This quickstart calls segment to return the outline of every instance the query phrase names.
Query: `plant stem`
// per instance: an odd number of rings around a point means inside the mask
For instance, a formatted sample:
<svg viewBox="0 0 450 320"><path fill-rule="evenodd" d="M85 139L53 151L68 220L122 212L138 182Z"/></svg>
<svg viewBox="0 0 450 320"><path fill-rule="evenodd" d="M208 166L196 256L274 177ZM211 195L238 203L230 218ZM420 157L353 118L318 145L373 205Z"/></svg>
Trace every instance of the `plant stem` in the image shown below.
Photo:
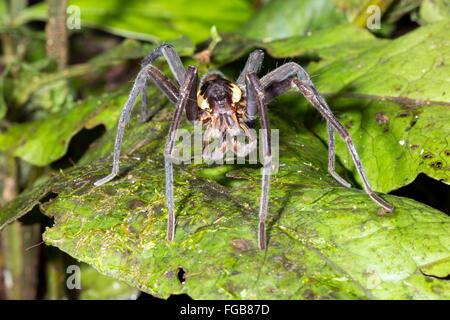
<svg viewBox="0 0 450 320"><path fill-rule="evenodd" d="M65 269L64 257L62 252L55 248L47 247L46 250L47 257L46 272L46 284L47 288L45 298L47 300L59 300L65 297L65 284L64 282L66 275L64 271Z"/></svg>
<svg viewBox="0 0 450 320"><path fill-rule="evenodd" d="M47 0L48 8L48 21L45 29L47 38L46 41L46 49L47 57L56 60L59 70L65 70L54 73L49 76L50 80L55 76L58 78L58 73L64 79L69 72L64 68L67 66L69 53L68 48L68 34L66 25L67 17L67 0ZM57 300L63 298L65 290L63 285L65 276L64 271L64 264L62 252L53 248L46 247L46 252L47 256L46 263L46 281L47 289L45 299Z"/></svg>
<svg viewBox="0 0 450 320"><path fill-rule="evenodd" d="M48 57L55 60L59 68L62 68L66 66L68 61L68 37L66 25L67 13L66 14L68 0L47 0L48 6L48 20L45 31L47 36L46 43L46 51Z"/></svg>
<svg viewBox="0 0 450 320"><path fill-rule="evenodd" d="M21 273L23 265L23 258L22 249L21 226L19 222L14 222L2 231L0 235L2 238L2 255L4 262L3 264L4 282L6 290L6 297L9 299L21 299ZM4 170L5 174L2 196L2 202L8 202L15 198L18 193L18 168L16 159L11 155L5 154Z"/></svg>

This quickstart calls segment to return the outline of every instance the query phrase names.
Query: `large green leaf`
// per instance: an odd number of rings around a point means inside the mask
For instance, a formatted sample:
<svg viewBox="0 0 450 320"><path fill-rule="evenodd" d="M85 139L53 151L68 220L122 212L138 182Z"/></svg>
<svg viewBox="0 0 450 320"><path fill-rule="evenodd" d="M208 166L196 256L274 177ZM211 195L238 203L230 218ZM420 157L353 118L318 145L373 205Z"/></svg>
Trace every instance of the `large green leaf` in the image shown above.
<svg viewBox="0 0 450 320"><path fill-rule="evenodd" d="M297 0L272 0L263 7L248 21L240 28L237 32L250 38L271 40L290 37L297 35L305 35L309 32L330 27L334 25L342 23L346 21L345 13L337 8L328 0L309 0L305 1Z"/></svg>
<svg viewBox="0 0 450 320"><path fill-rule="evenodd" d="M82 29L88 26L99 28L124 37L152 41L156 42L173 38L183 35L188 35L195 43L205 39L209 36L211 27L215 25L220 31L227 32L232 31L246 21L252 13L250 2L243 0L219 0L212 2L189 0L174 0L170 1L160 0L143 1L135 0L129 0L125 2L121 0L114 0L94 2L87 0L70 0L69 5L79 9ZM46 5L42 3L28 8L23 14L22 20L46 19L47 12Z"/></svg>
<svg viewBox="0 0 450 320"><path fill-rule="evenodd" d="M161 120L140 124L133 120L125 135L121 161L121 177L101 187L94 187L93 182L110 172L114 131L110 131L83 161L86 165L71 169L23 194L0 211L1 219L24 213L49 192L59 193L56 198L41 205L41 210L54 218L55 224L44 233L46 243L54 245L105 274L159 297L167 297L171 294L184 292L194 298L305 299L344 298L383 299L449 299L449 283L436 277L446 277L450 271L449 252L449 219L445 214L409 199L390 196L383 196L397 207L392 214L379 216L379 208L362 190L342 188L328 173L326 146L300 124L287 115L279 118L276 112L270 113L272 128L280 128L280 169L272 178L268 229L269 243L267 252L260 252L256 245L258 201L260 190L260 169L248 166L225 166L217 178L224 186L207 177L212 167L201 165L175 165L175 203L178 223L174 243L166 242L166 211L164 191L164 166L162 154L169 123L163 111ZM180 283L177 274L184 269L184 282Z"/></svg>
<svg viewBox="0 0 450 320"><path fill-rule="evenodd" d="M315 31L306 36L295 36L283 39L268 42L249 39L243 36L234 34L224 36L223 41L218 44L214 52L213 59L214 63L219 66L242 57L246 53L255 48L265 48L271 56L277 58L283 58L299 56L305 56L311 58L319 58L330 61L350 55L355 55L360 52L373 47L373 42L380 43L386 40L377 40L374 35L367 31L351 24L341 24L328 29Z"/></svg>
<svg viewBox="0 0 450 320"><path fill-rule="evenodd" d="M35 165L42 166L46 165L62 157L66 152L71 138L89 122L94 126L101 123L105 124L110 127L114 126L115 120L121 110L115 110L115 115L108 106L113 105L120 105L124 102L123 97L116 94L108 94L100 100L97 98L93 98L80 104L68 112L62 112L49 116L44 120L20 124L13 126L5 133L0 135L0 151L11 151L14 156L20 157L26 161ZM103 121L101 122L97 121L98 117ZM106 111L108 116L103 116Z"/></svg>
<svg viewBox="0 0 450 320"><path fill-rule="evenodd" d="M311 65L309 70L320 92L336 99L328 99L329 103L348 126L357 144L365 146L361 153L362 160L369 172L369 179L378 191L387 192L408 184L421 172L446 183L450 182L449 158L450 130L450 104L449 65L450 49L447 32L450 28L450 21L428 25L393 41L383 41L364 51L331 61L324 61ZM348 168L352 168L343 143L338 145L338 154ZM318 131L324 139L327 135L322 129Z"/></svg>

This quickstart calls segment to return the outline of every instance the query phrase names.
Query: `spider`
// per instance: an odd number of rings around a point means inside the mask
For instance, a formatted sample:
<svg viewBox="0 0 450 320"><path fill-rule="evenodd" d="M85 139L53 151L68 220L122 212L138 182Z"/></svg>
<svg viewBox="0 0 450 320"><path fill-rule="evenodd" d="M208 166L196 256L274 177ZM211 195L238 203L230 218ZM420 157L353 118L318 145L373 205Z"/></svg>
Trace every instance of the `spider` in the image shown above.
<svg viewBox="0 0 450 320"><path fill-rule="evenodd" d="M266 250L266 241L265 222L267 215L272 164L272 157L267 109L266 105L275 98L292 88L298 89L303 95L322 115L326 119L329 145L328 156L328 171L342 185L348 188L352 186L335 172L335 144L334 129L346 143L354 163L363 183L364 189L372 200L389 212L393 211L394 207L373 192L349 133L334 115L311 81L308 75L301 66L293 62L282 65L261 78L257 76L262 64L264 54L262 50L255 50L249 56L244 68L235 83L228 80L220 72L214 71L208 73L198 81L198 69L191 65L185 69L178 54L170 44L162 44L143 59L140 71L137 76L132 89L124 106L119 120L114 149L112 171L109 175L97 181L94 185L99 186L113 179L119 173L119 159L121 143L125 128L129 121L131 111L139 94L141 94L141 115L144 122L147 117L147 81L149 77L176 106L175 111L166 142L164 153L165 169L165 191L168 210L167 241L173 241L175 231L175 215L173 189L173 173L172 158L176 136L184 112L191 123L205 126L204 151L208 149L209 136L224 134L235 136L237 131L243 130L249 141L247 148L236 142L224 144L212 157L217 158L223 156L228 149L241 156L249 153L255 146L254 142L256 138L248 129L248 125L259 115L261 125L263 154L262 181L259 215L258 245L261 250ZM179 87L152 63L161 56L164 56ZM205 159L207 152L203 152Z"/></svg>

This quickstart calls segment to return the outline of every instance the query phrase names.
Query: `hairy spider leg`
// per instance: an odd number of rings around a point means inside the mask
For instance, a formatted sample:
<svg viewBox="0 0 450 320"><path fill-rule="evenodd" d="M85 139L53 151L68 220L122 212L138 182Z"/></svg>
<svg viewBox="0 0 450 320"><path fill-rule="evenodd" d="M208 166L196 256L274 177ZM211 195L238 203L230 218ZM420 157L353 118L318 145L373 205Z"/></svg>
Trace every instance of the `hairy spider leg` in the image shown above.
<svg viewBox="0 0 450 320"><path fill-rule="evenodd" d="M327 121L328 140L329 144L328 155L328 169L331 175L340 183L344 186L349 188L352 186L335 172L335 144L334 129L332 125ZM235 84L245 89L245 75L253 70L257 74L261 67L264 55L263 51L258 49L252 52L249 57L244 68ZM274 84L268 88L266 88L266 100L267 104L277 96L292 88L290 79L284 79L286 80ZM248 109L247 111L249 115L256 115L257 110Z"/></svg>
<svg viewBox="0 0 450 320"><path fill-rule="evenodd" d="M259 214L258 245L261 250L265 250L266 246L265 219L266 221L268 207L270 187L270 177L272 169L272 157L270 135L270 128L268 119L267 108L265 102L265 94L260 82L255 72L252 71L246 75L247 102L247 106L252 108L256 106L260 114L260 118L263 141L262 145L263 149L263 155L264 161L262 169L262 179L261 194Z"/></svg>
<svg viewBox="0 0 450 320"><path fill-rule="evenodd" d="M327 121L328 134L333 146L329 155L329 169L334 178L338 175L334 171L334 161L335 157L334 142L334 134L330 133L334 127L346 144L356 168L362 180L365 192L378 204L388 212L393 212L394 206L390 204L374 193L370 185L350 135L334 115L325 101L318 92L308 75L299 64L290 62L272 71L260 79L262 87L267 89L271 94L271 98L273 98L289 89L287 85L288 81L290 82L290 88L297 87L303 95L322 115ZM339 177L344 181L337 180L342 183L346 181Z"/></svg>
<svg viewBox="0 0 450 320"><path fill-rule="evenodd" d="M264 52L263 51L258 49L251 52L242 71L239 76L236 82L236 86L237 84L241 89L245 90L246 80L246 75L251 72L255 72L257 75L260 70L264 56Z"/></svg>
<svg viewBox="0 0 450 320"><path fill-rule="evenodd" d="M328 169L331 175L342 185L348 188L352 185L345 180L340 176L340 175L336 173L335 168L335 143L334 128L332 124L328 121L327 121L328 143Z"/></svg>
<svg viewBox="0 0 450 320"><path fill-rule="evenodd" d="M137 76L132 89L123 108L118 122L118 126L115 141L113 156L113 164L111 174L95 182L94 185L97 186L103 185L113 179L119 173L119 159L122 140L125 128L129 121L130 115L137 98L146 85L147 78L151 78L152 80L173 103L177 103L179 94L178 88L173 83L161 70L151 64L152 61L161 55L161 52L169 52L166 59L175 59L175 62L171 61L167 63L172 66L171 69L177 73L176 78L181 76L180 66L177 61L179 58L174 50L168 50L172 46L164 44L159 47L146 58L144 59L145 65L140 71ZM166 48L165 50L159 49L162 47ZM173 58L173 52L177 56Z"/></svg>
<svg viewBox="0 0 450 320"><path fill-rule="evenodd" d="M292 82L290 77L297 74L302 79L307 79L310 83L309 77L305 71L298 64L290 62L276 69L276 74L272 74L275 70L263 77L264 81L269 82L266 88L266 102L268 103L276 97L292 88ZM352 185L346 181L335 172L335 144L334 127L327 119L328 145L328 169L330 173L339 183L348 188ZM329 109L328 105L325 106Z"/></svg>
<svg viewBox="0 0 450 320"><path fill-rule="evenodd" d="M198 72L196 67L192 66L188 66L184 81L182 83L179 92L179 98L176 107L174 116L169 130L169 134L167 138L164 154L166 179L165 190L168 209L167 241L171 241L174 239L175 227L174 197L173 190L173 171L172 158L176 137L176 133L180 125L184 110L193 106L197 109L197 92Z"/></svg>
<svg viewBox="0 0 450 320"><path fill-rule="evenodd" d="M151 52L142 60L141 65L143 69L148 65L150 65L157 59L162 56L164 56L168 64L170 69L176 80L180 86L185 76L185 70L180 58L173 46L164 43L159 46ZM142 87L141 102L141 117L140 122L145 122L148 118L148 108L147 99L148 85L146 80ZM169 97L173 103L176 103L176 96L174 100ZM162 89L158 83L156 84Z"/></svg>
<svg viewBox="0 0 450 320"><path fill-rule="evenodd" d="M254 117L261 108L259 100L255 96L254 91L260 88L260 83L255 74L250 77L255 78L253 81L252 89L249 89L247 75L251 73L257 74L261 67L264 56L263 50L254 50L249 56L244 67L237 80L236 84L244 90L247 89L247 114ZM261 192L261 199L259 215L260 221L258 235L258 244L260 249L264 250L266 246L265 221L267 214L270 184L270 174L267 174L271 167L263 166L263 176ZM328 168L333 177L339 182L346 187L351 187L351 185L338 175L335 171L335 150L334 129L332 125L327 121L328 138L329 142L328 163ZM266 104L272 100L277 96L292 88L291 79L285 79L270 86L265 90L265 103L262 104L262 108L267 109ZM262 154L266 155L268 153L264 150ZM266 150L270 150L270 143ZM267 121L267 128L269 127Z"/></svg>

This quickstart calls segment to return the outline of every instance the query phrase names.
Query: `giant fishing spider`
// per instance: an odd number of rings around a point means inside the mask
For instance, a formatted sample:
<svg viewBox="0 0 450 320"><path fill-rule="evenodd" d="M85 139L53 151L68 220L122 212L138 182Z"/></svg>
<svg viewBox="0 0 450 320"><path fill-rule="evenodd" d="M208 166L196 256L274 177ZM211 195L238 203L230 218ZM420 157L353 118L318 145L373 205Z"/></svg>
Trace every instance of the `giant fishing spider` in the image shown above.
<svg viewBox="0 0 450 320"><path fill-rule="evenodd" d="M125 127L129 121L131 111L139 94L142 93L142 118L146 120L147 114L146 94L147 90L147 81L149 77L176 106L175 113L169 131L164 153L166 178L165 188L168 210L167 240L172 241L174 237L175 227L172 156L177 133L184 110L190 123L206 126L205 150L209 148L209 137L218 133L236 136L242 128L249 141L247 148L239 143L225 144L215 153L214 158L222 157L228 149L241 156L248 154L255 146L255 135L249 133L247 124L254 121L259 111L263 138L263 149L262 186L259 213L258 245L261 250L265 250L266 246L265 224L269 199L270 177L272 169L272 158L268 118L266 105L276 97L292 88L298 88L303 95L321 114L327 121L329 147L328 160L328 170L335 179L345 187L352 186L335 172L335 148L334 128L346 143L357 170L362 180L365 191L373 200L388 212L393 211L394 207L374 193L371 188L349 133L333 114L325 101L318 92L307 74L301 66L293 62L286 63L260 78L257 75L262 63L264 53L260 49L251 53L235 84L228 80L219 72L210 72L201 78L198 92L198 72L196 67L191 65L185 69L178 54L171 45L162 44L143 60L142 66L120 116L113 155L113 166L111 174L96 182L95 186L99 186L111 180L118 174L120 149ZM163 54L178 84L179 88L160 70L151 63Z"/></svg>

